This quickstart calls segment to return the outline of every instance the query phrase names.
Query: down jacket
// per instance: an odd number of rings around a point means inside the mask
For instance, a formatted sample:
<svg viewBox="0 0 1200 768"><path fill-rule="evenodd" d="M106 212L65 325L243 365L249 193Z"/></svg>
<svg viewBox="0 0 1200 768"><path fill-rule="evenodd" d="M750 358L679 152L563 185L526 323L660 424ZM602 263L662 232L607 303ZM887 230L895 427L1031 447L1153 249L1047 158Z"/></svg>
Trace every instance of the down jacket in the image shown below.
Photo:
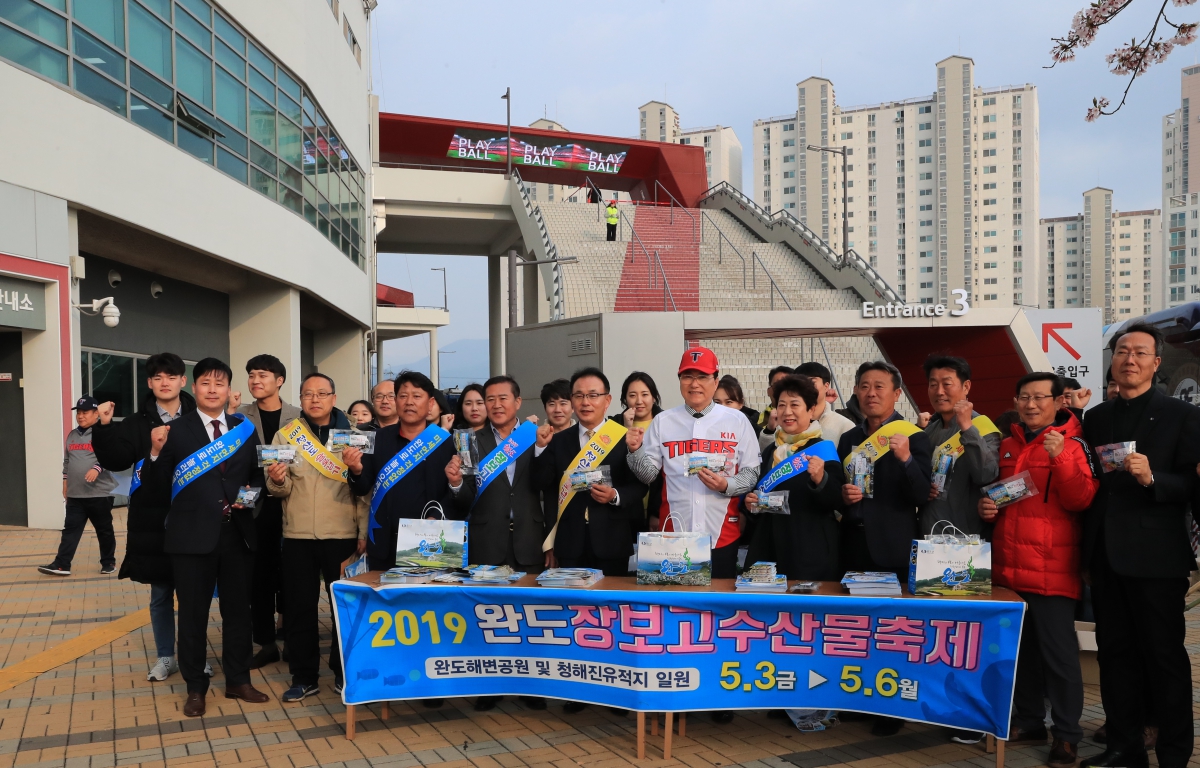
<svg viewBox="0 0 1200 768"><path fill-rule="evenodd" d="M1001 509L997 515L992 540L993 583L1019 591L1081 599L1082 517L1100 486L1091 449L1082 438L1082 425L1072 413L1062 409L1051 426L1027 444L1023 424L1013 424L1010 435L1000 445L999 478L1006 479L1027 470L1037 493ZM1061 432L1066 438L1064 450L1052 459L1044 447L1044 438L1049 431Z"/></svg>

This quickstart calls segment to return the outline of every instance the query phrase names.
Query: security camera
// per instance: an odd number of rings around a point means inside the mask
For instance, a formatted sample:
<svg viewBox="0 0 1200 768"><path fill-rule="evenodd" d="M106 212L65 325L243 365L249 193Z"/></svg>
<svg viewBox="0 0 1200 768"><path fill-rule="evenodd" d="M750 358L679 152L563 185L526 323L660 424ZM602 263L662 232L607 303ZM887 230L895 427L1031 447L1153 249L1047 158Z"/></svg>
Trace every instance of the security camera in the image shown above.
<svg viewBox="0 0 1200 768"><path fill-rule="evenodd" d="M109 270L108 275L108 282L111 287L116 287L122 282L122 275L116 270Z"/></svg>
<svg viewBox="0 0 1200 768"><path fill-rule="evenodd" d="M119 324L120 316L120 311L114 304L108 304L103 309L101 314L105 325L111 328L115 327Z"/></svg>
<svg viewBox="0 0 1200 768"><path fill-rule="evenodd" d="M93 300L90 304L73 304L72 306L77 309L82 313L90 316L101 315L104 323L109 328L115 327L119 324L120 312L116 305L113 297L105 297L107 298Z"/></svg>
<svg viewBox="0 0 1200 768"><path fill-rule="evenodd" d="M161 284L156 281L151 283L150 292L153 298L158 298L163 292L163 288Z"/></svg>

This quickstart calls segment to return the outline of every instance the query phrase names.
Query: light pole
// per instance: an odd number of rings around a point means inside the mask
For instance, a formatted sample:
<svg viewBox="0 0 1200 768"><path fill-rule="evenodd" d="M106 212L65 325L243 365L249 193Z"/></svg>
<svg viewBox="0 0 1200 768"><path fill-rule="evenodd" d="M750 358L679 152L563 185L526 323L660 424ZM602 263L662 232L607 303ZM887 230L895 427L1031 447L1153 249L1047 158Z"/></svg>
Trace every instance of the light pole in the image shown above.
<svg viewBox="0 0 1200 768"><path fill-rule="evenodd" d="M441 355L446 354L454 354L457 352L453 351L438 350L437 355L439 374L439 379L437 385L440 389L440 381Z"/></svg>
<svg viewBox="0 0 1200 768"><path fill-rule="evenodd" d="M846 164L847 149L843 147L839 148L826 146L808 145L806 150L837 154L842 156L842 187L843 215L842 219L843 247L842 255L844 259L848 257L849 246L848 233L847 171Z"/></svg>
<svg viewBox="0 0 1200 768"><path fill-rule="evenodd" d="M443 286L444 290L443 307L444 310L448 311L448 296L447 291L446 268L431 268L431 271L443 271Z"/></svg>
<svg viewBox="0 0 1200 768"><path fill-rule="evenodd" d="M501 98L506 101L506 167L505 180L510 179L512 173L511 150L511 88L506 86L506 92Z"/></svg>

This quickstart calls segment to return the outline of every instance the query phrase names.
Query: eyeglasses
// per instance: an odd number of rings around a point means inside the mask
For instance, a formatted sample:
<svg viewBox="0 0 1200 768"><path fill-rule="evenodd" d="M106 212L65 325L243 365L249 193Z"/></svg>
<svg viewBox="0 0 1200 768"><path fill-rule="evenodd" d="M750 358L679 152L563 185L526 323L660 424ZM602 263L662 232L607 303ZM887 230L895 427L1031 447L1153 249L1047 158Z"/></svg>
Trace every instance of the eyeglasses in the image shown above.
<svg viewBox="0 0 1200 768"><path fill-rule="evenodd" d="M1133 358L1139 361L1143 361L1155 357L1155 353L1142 351L1132 351L1122 350L1114 353L1112 358L1123 358L1121 359Z"/></svg>
<svg viewBox="0 0 1200 768"><path fill-rule="evenodd" d="M393 401L397 400L395 394L384 393L380 393L373 396L373 401L378 402L382 402Z"/></svg>
<svg viewBox="0 0 1200 768"><path fill-rule="evenodd" d="M1023 405L1032 402L1040 406L1046 401L1057 399L1053 396L1040 394L1038 395L1023 395L1016 398L1017 402Z"/></svg>
<svg viewBox="0 0 1200 768"><path fill-rule="evenodd" d="M679 381L686 383L691 383L695 382L700 383L704 383L712 380L716 377L710 374L696 374L684 373L678 375Z"/></svg>
<svg viewBox="0 0 1200 768"><path fill-rule="evenodd" d="M307 391L301 393L300 398L302 401L307 400L323 400L327 399L333 395L333 392L323 391L313 392Z"/></svg>
<svg viewBox="0 0 1200 768"><path fill-rule="evenodd" d="M609 396L609 393L604 393L588 392L590 393L573 392L570 398L574 401L585 401L595 403L604 397Z"/></svg>

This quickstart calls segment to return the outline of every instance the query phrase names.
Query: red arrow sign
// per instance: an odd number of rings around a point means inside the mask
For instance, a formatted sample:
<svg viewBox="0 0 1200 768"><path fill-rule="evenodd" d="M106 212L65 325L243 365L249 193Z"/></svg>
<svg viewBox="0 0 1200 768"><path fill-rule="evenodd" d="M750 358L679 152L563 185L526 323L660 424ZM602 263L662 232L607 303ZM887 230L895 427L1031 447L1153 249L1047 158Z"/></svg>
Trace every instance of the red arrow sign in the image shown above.
<svg viewBox="0 0 1200 768"><path fill-rule="evenodd" d="M1049 352L1049 340L1052 336L1075 360L1079 360L1082 356L1058 333L1058 329L1071 329L1074 323L1044 323L1042 326L1042 344L1044 352Z"/></svg>

